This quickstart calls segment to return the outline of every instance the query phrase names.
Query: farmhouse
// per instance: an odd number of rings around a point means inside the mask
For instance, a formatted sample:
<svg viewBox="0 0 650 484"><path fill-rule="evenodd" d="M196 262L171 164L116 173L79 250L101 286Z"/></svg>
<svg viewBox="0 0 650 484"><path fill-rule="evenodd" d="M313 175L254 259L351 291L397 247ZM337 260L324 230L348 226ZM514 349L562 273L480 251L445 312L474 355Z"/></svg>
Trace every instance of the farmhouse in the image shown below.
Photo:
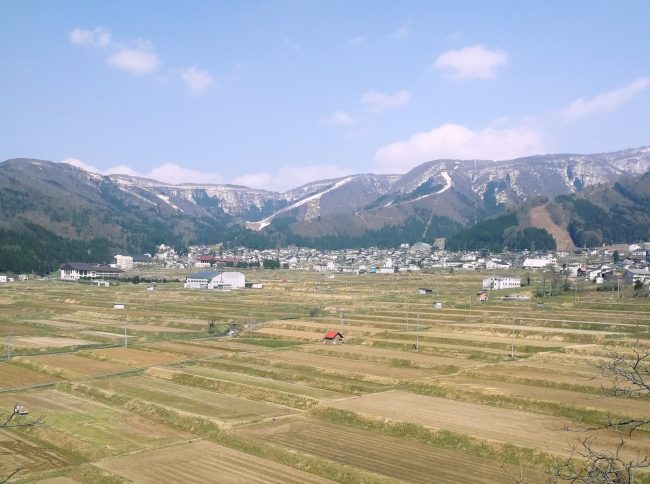
<svg viewBox="0 0 650 484"><path fill-rule="evenodd" d="M0 283L6 283L7 281L7 276L5 275L0 275Z"/></svg>
<svg viewBox="0 0 650 484"><path fill-rule="evenodd" d="M487 302L489 299L489 294L487 290L481 290L483 291L478 291L476 295L477 295L477 301L482 303L483 302Z"/></svg>
<svg viewBox="0 0 650 484"><path fill-rule="evenodd" d="M323 338L323 343L326 344L330 344L345 343L346 341L345 337L344 336L341 332L332 330L326 332Z"/></svg>
<svg viewBox="0 0 650 484"><path fill-rule="evenodd" d="M184 286L185 288L222 290L241 289L245 287L245 275L239 272L222 272L207 270L190 274L186 279Z"/></svg>
<svg viewBox="0 0 650 484"><path fill-rule="evenodd" d="M105 278L116 277L123 272L121 269L103 265L91 264L80 262L70 262L63 264L60 268L60 280L78 280L84 278Z"/></svg>
<svg viewBox="0 0 650 484"><path fill-rule="evenodd" d="M421 295L427 295L432 294L432 289L430 288L422 288L422 287L418 289L418 294Z"/></svg>
<svg viewBox="0 0 650 484"><path fill-rule="evenodd" d="M516 288L521 287L521 277L505 276L493 276L483 279L482 289L500 290L518 287Z"/></svg>

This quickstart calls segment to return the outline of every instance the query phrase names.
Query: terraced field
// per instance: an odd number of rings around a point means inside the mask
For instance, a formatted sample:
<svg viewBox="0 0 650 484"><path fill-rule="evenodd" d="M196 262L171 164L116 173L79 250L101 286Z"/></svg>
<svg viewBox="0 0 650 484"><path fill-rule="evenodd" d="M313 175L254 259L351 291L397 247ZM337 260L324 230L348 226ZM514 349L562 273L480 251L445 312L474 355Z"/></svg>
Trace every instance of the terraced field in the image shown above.
<svg viewBox="0 0 650 484"><path fill-rule="evenodd" d="M93 382L93 386L128 397L155 403L212 419L221 423L237 423L245 421L282 416L294 413L292 409L260 402L253 401L209 391L145 377L126 377Z"/></svg>
<svg viewBox="0 0 650 484"><path fill-rule="evenodd" d="M95 465L101 468L136 482L156 484L162 482L179 482L202 483L210 482L237 483L247 482L254 483L323 483L328 481L300 471L205 441L201 441L127 456L104 460Z"/></svg>
<svg viewBox="0 0 650 484"><path fill-rule="evenodd" d="M544 473L555 459L565 459L581 436L589 436L596 447L615 450L620 436L603 428L610 419L645 418L650 414L650 395L621 398L610 393L615 381L599 368L613 349L630 359L636 350L650 351L650 301L623 290L623 297L581 284L580 293L511 303L492 296L489 303L469 304L485 273L476 272L352 276L338 273L333 280L316 273L257 271L250 277L262 280L265 289L224 293L182 290L179 283L159 283L155 292L128 282L107 289L56 281L19 282L1 287L0 354L10 354L10 361L0 361L0 412L7 418L16 402L30 411L9 421L22 425L42 414L47 424L0 429L0 470L23 467L16 480L65 484L132 481L139 482L511 482L522 471L526 482L548 482ZM646 425L625 438L624 457L650 454L650 429ZM326 329L342 329L348 343L327 346L321 342ZM433 308L431 296L417 296L418 287L435 287L444 308ZM642 471L635 476L638 482L650 482L650 473ZM127 320L128 348L123 348L123 321ZM127 305L124 313L111 309L116 300ZM171 280L181 274L162 272L156 275ZM530 294L542 275L533 272ZM232 328L239 336L223 336Z"/></svg>
<svg viewBox="0 0 650 484"><path fill-rule="evenodd" d="M463 482L490 483L507 481L509 475L500 464L486 459L473 457L445 449L439 449L393 437L302 417L295 417L276 422L267 422L246 427L240 431L241 434L275 444L294 451L315 455L320 455L344 465L352 465L402 481L411 482L430 483L433 477L437 482ZM541 473L530 470L526 474L540 480L544 477Z"/></svg>
<svg viewBox="0 0 650 484"><path fill-rule="evenodd" d="M397 391L390 391L382 393L354 398L328 403L328 406L377 417L383 419L410 422L435 429L443 429L465 434L487 440L508 443L547 452L570 454L571 443L575 437L575 433L561 431L571 425L570 421L529 412L499 408L467 402L463 402ZM594 442L607 447L616 446L619 436L607 432L600 431L590 433ZM630 440L637 449L646 454L650 451L650 442L638 436Z"/></svg>

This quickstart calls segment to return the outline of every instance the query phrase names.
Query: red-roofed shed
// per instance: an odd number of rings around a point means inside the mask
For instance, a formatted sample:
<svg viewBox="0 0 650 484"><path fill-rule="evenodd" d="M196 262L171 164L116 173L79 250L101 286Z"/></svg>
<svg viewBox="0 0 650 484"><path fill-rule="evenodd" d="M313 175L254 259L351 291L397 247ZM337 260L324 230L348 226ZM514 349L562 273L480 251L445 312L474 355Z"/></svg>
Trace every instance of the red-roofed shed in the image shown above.
<svg viewBox="0 0 650 484"><path fill-rule="evenodd" d="M345 343L346 341L345 337L344 336L340 331L331 330L326 332L323 338L323 343L326 344L326 343L337 344L338 342Z"/></svg>

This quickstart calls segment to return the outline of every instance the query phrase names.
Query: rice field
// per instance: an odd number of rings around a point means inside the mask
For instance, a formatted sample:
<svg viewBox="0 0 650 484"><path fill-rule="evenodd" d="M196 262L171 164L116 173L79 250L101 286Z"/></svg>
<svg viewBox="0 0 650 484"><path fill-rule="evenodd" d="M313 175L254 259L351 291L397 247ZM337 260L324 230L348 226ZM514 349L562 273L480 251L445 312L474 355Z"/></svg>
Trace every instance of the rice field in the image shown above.
<svg viewBox="0 0 650 484"><path fill-rule="evenodd" d="M332 279L316 273L259 270L250 276L263 282L264 289L223 293L183 290L179 282L160 283L152 292L143 284L120 283L107 289L57 281L16 282L2 287L0 331L0 413L9 414L16 401L28 409L30 415L15 417L17 424L44 414L46 425L0 429L0 469L24 468L13 479L25 482L211 482L218 474L220 482L506 482L521 471L527 482L548 482L544 473L554 458L565 459L581 435L589 435L597 447L615 449L619 436L602 428L608 419L650 416L650 397L620 398L605 392L614 382L597 368L612 348L630 356L630 345L650 349L650 300L583 288L579 299L573 295L517 302L492 297L488 303L469 302L479 287L484 273L457 271L453 274L339 275ZM650 429L641 428L625 440L624 456L650 454ZM433 308L433 297L417 295L418 287L435 287L443 308ZM323 344L326 330L342 331L346 343ZM650 482L648 472L636 475L640 482ZM115 301L125 304L125 311L112 310ZM129 347L124 347L125 321Z"/></svg>

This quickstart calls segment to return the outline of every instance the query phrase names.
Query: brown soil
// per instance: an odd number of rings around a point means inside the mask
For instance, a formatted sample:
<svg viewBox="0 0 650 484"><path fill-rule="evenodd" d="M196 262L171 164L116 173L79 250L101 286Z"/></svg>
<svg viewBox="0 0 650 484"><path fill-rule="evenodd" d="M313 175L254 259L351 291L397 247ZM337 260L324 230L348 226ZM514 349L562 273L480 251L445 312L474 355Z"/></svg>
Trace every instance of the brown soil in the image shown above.
<svg viewBox="0 0 650 484"><path fill-rule="evenodd" d="M567 432L562 430L567 426L575 429L576 425L565 419L516 410L504 409L466 402L412 394L400 391L391 391L382 393L328 403L325 405L365 414L401 421L411 422L436 429L443 429L473 436L484 439L567 455L580 434L576 432ZM617 443L617 434L605 431L589 432L595 444L614 448ZM650 448L650 443L637 436L630 438L630 449L638 449L645 455Z"/></svg>
<svg viewBox="0 0 650 484"><path fill-rule="evenodd" d="M95 464L96 466L136 482L157 484L163 482L204 483L209 482L232 483L296 483L319 483L330 482L307 473L257 457L249 455L206 441L200 441L146 452L108 459Z"/></svg>
<svg viewBox="0 0 650 484"><path fill-rule="evenodd" d="M14 365L5 363L0 363L0 389L5 388L14 388L36 384L54 382L60 380L59 378Z"/></svg>
<svg viewBox="0 0 650 484"><path fill-rule="evenodd" d="M402 481L421 483L430 483L435 475L435 481L449 483L484 483L505 482L509 480L507 472L497 462L466 455L449 450L439 449L393 437L298 416L244 428L240 433L266 442L270 442L297 452L318 455L339 463L356 467ZM526 470L525 475L529 480L543 481L541 473Z"/></svg>
<svg viewBox="0 0 650 484"><path fill-rule="evenodd" d="M573 251L574 245L567 229L556 224L552 219L546 208L546 205L541 205L530 210L530 224L534 227L545 229L552 235L556 242L558 251Z"/></svg>

